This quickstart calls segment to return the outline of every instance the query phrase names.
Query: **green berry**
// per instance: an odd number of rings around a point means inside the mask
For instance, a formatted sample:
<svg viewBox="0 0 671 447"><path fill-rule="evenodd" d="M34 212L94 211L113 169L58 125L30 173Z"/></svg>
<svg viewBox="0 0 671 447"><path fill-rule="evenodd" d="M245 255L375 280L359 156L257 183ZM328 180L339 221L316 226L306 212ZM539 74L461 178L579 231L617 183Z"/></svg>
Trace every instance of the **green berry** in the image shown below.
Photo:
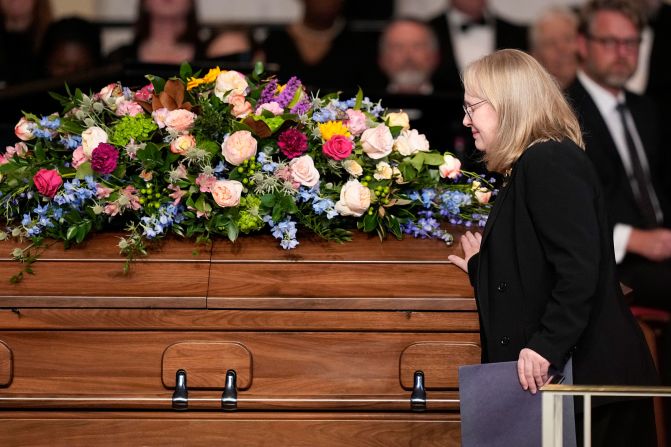
<svg viewBox="0 0 671 447"><path fill-rule="evenodd" d="M244 167L238 167L237 170L239 173L243 173L244 171Z"/></svg>

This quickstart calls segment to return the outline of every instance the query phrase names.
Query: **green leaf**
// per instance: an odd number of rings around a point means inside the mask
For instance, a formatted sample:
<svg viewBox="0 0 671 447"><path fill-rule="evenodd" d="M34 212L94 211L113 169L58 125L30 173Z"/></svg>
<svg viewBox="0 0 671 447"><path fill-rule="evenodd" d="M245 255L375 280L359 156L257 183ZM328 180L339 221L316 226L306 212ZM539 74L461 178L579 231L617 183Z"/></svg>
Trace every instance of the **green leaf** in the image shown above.
<svg viewBox="0 0 671 447"><path fill-rule="evenodd" d="M374 230L377 226L377 217L375 213L371 214L366 214L366 215L363 220L363 231L368 232L370 232Z"/></svg>
<svg viewBox="0 0 671 447"><path fill-rule="evenodd" d="M90 162L86 161L88 162L83 163L77 168L76 173L76 178L81 179L85 178L86 176L90 176L94 175L94 173Z"/></svg>
<svg viewBox="0 0 671 447"><path fill-rule="evenodd" d="M72 225L74 226L69 227L66 234L66 239L69 240L73 240L77 236L78 226L76 225Z"/></svg>
<svg viewBox="0 0 671 447"><path fill-rule="evenodd" d="M166 80L160 77L153 75L149 74L145 76L151 83L153 85L155 94L160 94L163 90L165 86Z"/></svg>
<svg viewBox="0 0 671 447"><path fill-rule="evenodd" d="M192 76L193 72L192 68L188 62L185 61L181 63L180 70L180 76L185 82L188 78Z"/></svg>
<svg viewBox="0 0 671 447"><path fill-rule="evenodd" d="M402 233L399 220L397 219L393 216L389 216L389 220L388 227L390 232L398 239L402 239Z"/></svg>
<svg viewBox="0 0 671 447"><path fill-rule="evenodd" d="M264 72L265 71L263 63L261 61L257 61L254 67L253 75L257 80Z"/></svg>
<svg viewBox="0 0 671 447"><path fill-rule="evenodd" d="M356 100L354 108L354 110L360 110L362 105L363 97L363 92L360 86L356 95Z"/></svg>
<svg viewBox="0 0 671 447"><path fill-rule="evenodd" d="M199 141L198 146L199 148L204 150L213 155L217 155L217 154L221 153L221 145L218 143L214 141L210 140Z"/></svg>
<svg viewBox="0 0 671 447"><path fill-rule="evenodd" d="M436 153L431 153L433 152L429 153L424 153L424 164L434 166L438 166L444 163L445 162L444 157L442 154Z"/></svg>
<svg viewBox="0 0 671 447"><path fill-rule="evenodd" d="M274 195L272 194L266 194L260 197L262 206L266 208L270 208L274 206L275 204L276 199Z"/></svg>
<svg viewBox="0 0 671 447"><path fill-rule="evenodd" d="M227 235L229 239L233 242L236 240L239 234L239 230L236 224L232 220L228 222L227 229Z"/></svg>

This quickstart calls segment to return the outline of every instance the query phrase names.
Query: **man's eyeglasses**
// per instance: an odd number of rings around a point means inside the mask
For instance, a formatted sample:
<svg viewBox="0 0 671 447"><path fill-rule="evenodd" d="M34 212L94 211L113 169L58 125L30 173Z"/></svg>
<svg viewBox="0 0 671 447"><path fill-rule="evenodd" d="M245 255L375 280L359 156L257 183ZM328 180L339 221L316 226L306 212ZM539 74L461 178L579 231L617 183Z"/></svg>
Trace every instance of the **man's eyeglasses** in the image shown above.
<svg viewBox="0 0 671 447"><path fill-rule="evenodd" d="M464 103L462 107L464 111L472 122L472 114L477 106L483 103L487 102L487 100L482 100L474 104L468 104Z"/></svg>
<svg viewBox="0 0 671 447"><path fill-rule="evenodd" d="M621 39L613 37L603 37L591 35L587 35L587 38L603 46L603 48L609 51L615 51L618 47L622 47L628 51L633 51L638 50L642 40L640 37L633 38Z"/></svg>

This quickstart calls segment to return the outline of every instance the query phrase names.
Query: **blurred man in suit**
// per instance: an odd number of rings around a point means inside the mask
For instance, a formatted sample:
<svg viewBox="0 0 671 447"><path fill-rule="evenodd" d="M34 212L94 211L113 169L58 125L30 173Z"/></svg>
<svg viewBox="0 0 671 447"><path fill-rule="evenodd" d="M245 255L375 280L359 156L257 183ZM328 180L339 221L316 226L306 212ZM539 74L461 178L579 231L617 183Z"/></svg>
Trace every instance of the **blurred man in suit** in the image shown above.
<svg viewBox="0 0 671 447"><path fill-rule="evenodd" d="M432 76L437 67L439 61L438 42L431 28L426 24L420 21L412 19L398 19L389 23L385 28L381 36L378 57L378 65L387 79L387 92L394 94L417 94L426 95L433 93Z"/></svg>
<svg viewBox="0 0 671 447"><path fill-rule="evenodd" d="M592 159L602 182L613 232L615 252L620 280L634 289L634 304L671 310L671 229L671 211L665 192L661 186L660 141L655 108L648 98L628 92L623 86L636 70L644 18L638 4L632 0L591 0L581 11L578 44L581 66L575 82L569 87L568 92L577 111L585 137L587 155Z"/></svg>
<svg viewBox="0 0 671 447"><path fill-rule="evenodd" d="M451 0L449 8L442 14L432 19L429 24L434 30L440 44L441 61L438 69L434 76L434 86L436 90L462 91L460 73L467 64L498 49L507 48L527 49L527 28L509 23L493 15L487 8L487 0Z"/></svg>
<svg viewBox="0 0 671 447"><path fill-rule="evenodd" d="M531 26L529 36L530 52L558 82L561 88L565 89L574 81L578 66L577 41L578 19L575 13L568 8L554 6L541 13Z"/></svg>

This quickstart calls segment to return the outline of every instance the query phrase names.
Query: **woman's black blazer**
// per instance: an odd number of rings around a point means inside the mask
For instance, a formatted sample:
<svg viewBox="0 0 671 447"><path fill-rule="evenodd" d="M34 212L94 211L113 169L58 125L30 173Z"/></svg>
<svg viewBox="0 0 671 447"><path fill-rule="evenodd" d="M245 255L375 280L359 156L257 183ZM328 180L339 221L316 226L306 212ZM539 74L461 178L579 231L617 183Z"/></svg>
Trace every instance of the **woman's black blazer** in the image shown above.
<svg viewBox="0 0 671 447"><path fill-rule="evenodd" d="M507 185L500 190L484 231L480 253L469 260L469 275L475 290L480 315L483 362L516 361L521 349L528 346L561 369L569 357L573 357L574 383L582 384L652 385L658 382L653 362L640 329L624 301L616 276L612 236L608 225L603 196L597 176L586 153L571 141L550 141L537 143L528 148L515 164Z"/></svg>

